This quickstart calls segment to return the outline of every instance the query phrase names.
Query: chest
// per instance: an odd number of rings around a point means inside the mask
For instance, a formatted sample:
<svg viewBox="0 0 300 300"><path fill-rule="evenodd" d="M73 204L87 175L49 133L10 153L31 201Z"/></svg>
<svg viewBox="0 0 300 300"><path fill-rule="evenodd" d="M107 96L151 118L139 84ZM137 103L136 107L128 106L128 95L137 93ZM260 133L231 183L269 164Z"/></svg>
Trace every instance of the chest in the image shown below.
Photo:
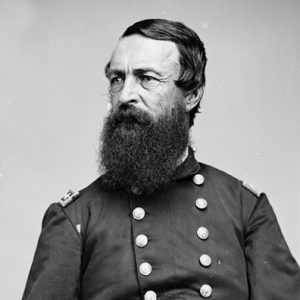
<svg viewBox="0 0 300 300"><path fill-rule="evenodd" d="M90 230L85 241L85 265L82 290L89 299L93 299L93 295L99 298L99 292L104 299L139 299L149 291L155 291L159 299L199 299L201 295L200 291L203 286L210 286L215 299L226 299L226 289L229 296L238 299L247 299L247 290L246 271L242 239L242 224L228 212L226 195L222 198L214 193L213 188L197 186L188 181L174 184L163 191L151 197L133 196L125 196L114 199L113 203L108 201L94 226Z"/></svg>

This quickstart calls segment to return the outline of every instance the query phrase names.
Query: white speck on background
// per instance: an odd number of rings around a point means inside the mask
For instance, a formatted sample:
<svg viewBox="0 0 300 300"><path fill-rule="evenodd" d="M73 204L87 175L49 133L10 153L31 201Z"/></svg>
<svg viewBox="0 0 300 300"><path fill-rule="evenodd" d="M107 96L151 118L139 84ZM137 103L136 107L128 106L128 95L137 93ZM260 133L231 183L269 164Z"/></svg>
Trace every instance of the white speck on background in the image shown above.
<svg viewBox="0 0 300 300"><path fill-rule="evenodd" d="M207 22L203 22L201 25L202 29L206 29L204 30L208 29L208 23Z"/></svg>

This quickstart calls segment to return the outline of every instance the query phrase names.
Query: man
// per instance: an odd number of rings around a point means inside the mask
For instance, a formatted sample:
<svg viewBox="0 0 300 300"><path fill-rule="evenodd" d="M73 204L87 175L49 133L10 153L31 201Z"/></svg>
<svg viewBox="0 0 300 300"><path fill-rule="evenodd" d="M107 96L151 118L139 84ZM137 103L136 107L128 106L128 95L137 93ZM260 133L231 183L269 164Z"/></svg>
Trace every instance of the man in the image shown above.
<svg viewBox="0 0 300 300"><path fill-rule="evenodd" d="M23 299L87 299L91 300L140 299L150 300L161 299L197 299L206 298L228 300L273 300L300 299L300 271L285 242L270 204L264 194L259 195L238 180L219 170L196 161L189 145L189 131L199 107L205 83L206 56L204 47L197 34L183 24L160 19L138 21L127 29L118 43L105 70L106 75L110 83L110 99L111 109L101 136L102 143L100 152L102 176L80 192L70 192L59 202L50 206L45 215L41 234L24 294Z"/></svg>

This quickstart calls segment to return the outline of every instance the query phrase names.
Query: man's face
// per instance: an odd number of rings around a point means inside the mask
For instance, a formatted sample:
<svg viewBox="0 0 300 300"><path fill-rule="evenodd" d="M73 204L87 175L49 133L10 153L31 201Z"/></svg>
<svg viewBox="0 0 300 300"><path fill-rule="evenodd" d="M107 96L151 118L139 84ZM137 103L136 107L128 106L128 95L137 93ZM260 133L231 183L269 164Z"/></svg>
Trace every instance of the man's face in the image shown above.
<svg viewBox="0 0 300 300"><path fill-rule="evenodd" d="M113 190L118 189L128 191L134 186L146 194L150 194L172 180L176 169L188 145L189 137L189 124L183 92L175 86L175 82L178 78L180 71L180 66L178 62L178 50L174 43L154 40L137 35L132 35L121 40L114 51L106 74L110 82L110 98L112 109L105 122L101 138L102 145L101 149L100 168L106 172L102 180L104 185Z"/></svg>
<svg viewBox="0 0 300 300"><path fill-rule="evenodd" d="M110 61L110 65L108 69L107 76L110 82L110 99L112 107L112 112L116 112L122 104L132 105L150 115L155 119L164 114L169 114L175 109L179 102L183 106L184 97L183 93L180 89L176 87L174 81L178 79L180 71L179 54L177 47L174 42L155 40L138 35L131 35L120 40L113 53Z"/></svg>

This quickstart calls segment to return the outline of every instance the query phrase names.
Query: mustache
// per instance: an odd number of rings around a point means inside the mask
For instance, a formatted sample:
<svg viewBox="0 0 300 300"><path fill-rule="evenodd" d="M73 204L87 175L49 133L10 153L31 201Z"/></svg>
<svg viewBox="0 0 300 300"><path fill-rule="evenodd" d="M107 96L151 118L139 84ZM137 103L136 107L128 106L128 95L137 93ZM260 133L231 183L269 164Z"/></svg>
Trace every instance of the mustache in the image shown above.
<svg viewBox="0 0 300 300"><path fill-rule="evenodd" d="M152 124L153 120L149 114L142 110L132 105L128 104L121 104L116 112L114 112L111 116L111 117L116 125L118 125L121 123L127 123L143 125L147 125Z"/></svg>

